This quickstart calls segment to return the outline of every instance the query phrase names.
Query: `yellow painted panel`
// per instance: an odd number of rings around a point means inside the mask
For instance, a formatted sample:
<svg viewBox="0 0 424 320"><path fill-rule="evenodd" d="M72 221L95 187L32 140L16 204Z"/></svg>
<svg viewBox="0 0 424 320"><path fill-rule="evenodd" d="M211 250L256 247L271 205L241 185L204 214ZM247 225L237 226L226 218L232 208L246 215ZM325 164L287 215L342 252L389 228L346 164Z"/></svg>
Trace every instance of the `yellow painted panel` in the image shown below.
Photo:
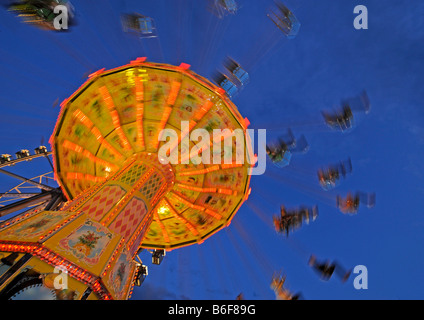
<svg viewBox="0 0 424 320"><path fill-rule="evenodd" d="M115 234L99 223L89 218L86 214L82 214L78 219L68 225L59 232L46 241L45 246L60 255L76 264L95 275L99 276L116 248L120 240L120 236Z"/></svg>

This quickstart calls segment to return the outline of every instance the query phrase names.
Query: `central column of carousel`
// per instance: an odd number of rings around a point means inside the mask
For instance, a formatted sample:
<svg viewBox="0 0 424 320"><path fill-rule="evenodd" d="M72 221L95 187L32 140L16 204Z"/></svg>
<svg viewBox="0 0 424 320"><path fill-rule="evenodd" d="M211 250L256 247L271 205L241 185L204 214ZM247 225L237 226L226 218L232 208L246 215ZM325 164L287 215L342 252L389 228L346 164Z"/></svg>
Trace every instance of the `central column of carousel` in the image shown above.
<svg viewBox="0 0 424 320"><path fill-rule="evenodd" d="M141 242L151 223L155 207L161 198L174 184L174 174L170 165L161 165L156 154L140 153L127 161L122 168L110 177L76 197L59 211L34 211L19 215L0 226L0 253L5 261L10 260L8 270L2 274L0 265L0 297L9 298L31 285L36 284L50 289L57 299L127 299L132 290L133 280L137 271L135 257L140 247Z"/></svg>

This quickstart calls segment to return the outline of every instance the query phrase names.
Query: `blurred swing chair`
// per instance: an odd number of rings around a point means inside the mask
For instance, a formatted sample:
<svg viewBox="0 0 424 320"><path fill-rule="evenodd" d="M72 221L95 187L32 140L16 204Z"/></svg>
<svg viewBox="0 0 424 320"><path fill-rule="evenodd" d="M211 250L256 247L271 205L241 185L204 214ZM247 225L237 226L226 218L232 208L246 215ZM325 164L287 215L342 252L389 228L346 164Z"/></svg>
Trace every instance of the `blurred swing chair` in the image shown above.
<svg viewBox="0 0 424 320"><path fill-rule="evenodd" d="M299 31L301 24L293 13L281 2L275 1L276 8L271 9L267 15L276 26L285 34L288 39L292 39L296 37Z"/></svg>
<svg viewBox="0 0 424 320"><path fill-rule="evenodd" d="M266 146L266 152L273 164L278 167L283 168L289 165L291 161L293 153L305 153L309 150L309 146L304 135L301 135L300 139L295 139L291 129L288 129L288 134L286 137L282 136L278 139L278 143L271 143Z"/></svg>
<svg viewBox="0 0 424 320"><path fill-rule="evenodd" d="M363 91L360 95L341 101L341 107L334 111L330 112L322 111L325 123L331 128L345 133L351 131L355 126L355 121L353 111L362 112L368 114L370 110L371 106L369 98L366 91Z"/></svg>
<svg viewBox="0 0 424 320"><path fill-rule="evenodd" d="M228 96L231 98L235 97L249 82L250 79L247 71L241 67L241 65L233 59L228 56L223 63L225 69L225 73L220 71L216 71L212 78L214 82L224 89Z"/></svg>
<svg viewBox="0 0 424 320"><path fill-rule="evenodd" d="M150 17L144 16L137 13L131 14L122 14L121 19L123 30L124 32L137 35L141 38L153 38L157 37L157 31L156 26L154 20Z"/></svg>
<svg viewBox="0 0 424 320"><path fill-rule="evenodd" d="M226 15L231 14L236 14L239 8L235 0L209 0L209 11L220 19L223 19Z"/></svg>
<svg viewBox="0 0 424 320"><path fill-rule="evenodd" d="M57 30L54 26L54 20L56 17L54 10L56 6L61 5L68 7L68 17L69 19L68 24L72 24L74 16L72 4L66 0L25 0L13 3L8 7L8 11L13 12L19 17L22 18L24 23L36 26L42 29L49 30Z"/></svg>

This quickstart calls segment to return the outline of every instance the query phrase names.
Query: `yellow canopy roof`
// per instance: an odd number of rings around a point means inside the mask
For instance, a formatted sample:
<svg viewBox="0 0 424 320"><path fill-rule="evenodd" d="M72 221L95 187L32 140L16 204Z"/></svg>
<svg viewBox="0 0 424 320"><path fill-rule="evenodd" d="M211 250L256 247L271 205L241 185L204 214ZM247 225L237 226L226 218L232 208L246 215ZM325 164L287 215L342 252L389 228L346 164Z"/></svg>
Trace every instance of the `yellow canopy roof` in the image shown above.
<svg viewBox="0 0 424 320"><path fill-rule="evenodd" d="M243 164L234 163L238 151L233 140L233 148L221 152L222 159L227 151L232 153L233 163L206 164L190 162L184 165L183 149L179 154L178 164L171 164L175 177L173 188L160 200L154 210L153 220L142 243L144 247L170 249L200 242L228 224L249 193L251 162L252 157L249 138L246 129L248 121L243 118L223 90L190 70L188 65L175 66L146 62L144 58L139 58L129 64L109 71L101 70L95 73L70 97L61 104L62 109L50 141L54 153L55 175L65 194L70 200L96 184L105 180L122 167L126 160L140 152L155 153L166 143L158 140L163 129L173 129L178 135L177 148L182 149L181 121L187 121L191 131L201 128L210 133L212 150L214 129L243 129L243 150L247 150ZM197 144L190 140L189 149Z"/></svg>

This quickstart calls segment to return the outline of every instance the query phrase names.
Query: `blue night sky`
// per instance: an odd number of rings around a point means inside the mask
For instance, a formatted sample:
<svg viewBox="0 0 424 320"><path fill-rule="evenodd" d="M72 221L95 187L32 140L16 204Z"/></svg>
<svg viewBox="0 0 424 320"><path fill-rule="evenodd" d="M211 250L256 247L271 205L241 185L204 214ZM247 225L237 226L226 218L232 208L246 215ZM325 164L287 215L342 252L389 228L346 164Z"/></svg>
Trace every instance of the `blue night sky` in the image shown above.
<svg viewBox="0 0 424 320"><path fill-rule="evenodd" d="M56 99L62 101L80 86L89 72L120 66L140 56L147 56L150 61L174 64L189 63L194 71L209 78L228 54L247 68L252 81L233 100L254 129L266 129L269 141L291 128L296 137L304 133L311 147L306 155L294 155L290 166L280 170L268 161L266 174L252 177L252 194L229 226L201 244L169 252L160 266L152 265L147 251L139 255L149 267L149 275L141 287L135 288L132 299L235 299L240 292L247 299L274 299L275 295L269 286L273 272L285 270L287 288L294 292L301 292L305 299L422 299L424 295L423 255L424 155L424 2L419 0L342 0L285 0L302 24L296 39L287 40L265 15L274 4L271 0L239 0L239 11L220 20L209 13L205 0L110 0L106 1L72 0L77 13L77 24L67 33L48 32L23 24L3 7L0 8L0 133L2 137L0 152L12 154L23 148L33 151L44 137L45 145L52 132L60 109L52 106ZM357 114L356 128L348 133L334 132L323 124L321 110L330 110L343 99L354 96L367 90L372 105L370 114ZM368 290L355 290L352 277L344 285L336 278L324 283L306 264L311 253L322 259L335 259L348 269L361 264L368 268ZM277 234L272 227L272 214L278 214L280 203L289 207L318 205L320 214L317 220L295 232L288 240ZM317 168L348 158L352 158L353 172L336 190L327 192L321 189L316 178ZM155 39L139 39L122 32L119 14L137 12L155 19L159 37ZM356 216L343 215L336 208L336 195L350 191L376 192L376 205L372 210L362 206ZM19 164L9 170L31 178L50 169L46 160L38 159L30 163ZM355 5L367 5L369 17L369 30L356 30L353 25ZM17 183L8 177L0 177L3 193Z"/></svg>

